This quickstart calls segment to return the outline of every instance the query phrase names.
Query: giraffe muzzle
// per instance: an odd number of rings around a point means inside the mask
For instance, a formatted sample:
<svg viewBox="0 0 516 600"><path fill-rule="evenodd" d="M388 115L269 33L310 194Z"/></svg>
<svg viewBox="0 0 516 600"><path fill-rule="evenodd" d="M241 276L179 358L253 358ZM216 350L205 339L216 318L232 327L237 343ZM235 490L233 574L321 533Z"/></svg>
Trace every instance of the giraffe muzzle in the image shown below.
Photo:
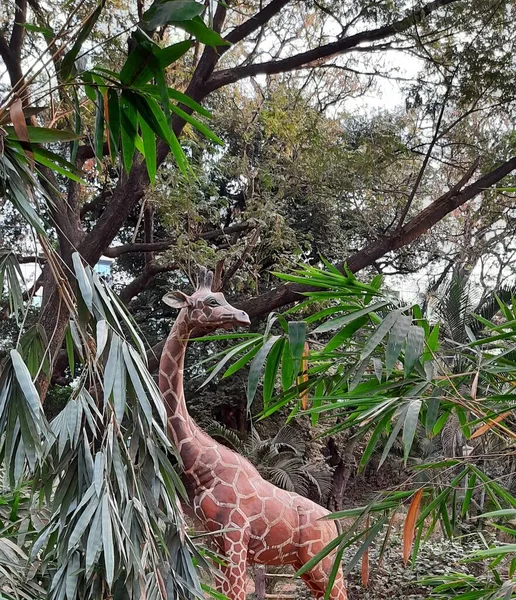
<svg viewBox="0 0 516 600"><path fill-rule="evenodd" d="M249 327L251 323L249 315L246 312L242 311L237 311L235 314L235 320L238 325L241 326Z"/></svg>

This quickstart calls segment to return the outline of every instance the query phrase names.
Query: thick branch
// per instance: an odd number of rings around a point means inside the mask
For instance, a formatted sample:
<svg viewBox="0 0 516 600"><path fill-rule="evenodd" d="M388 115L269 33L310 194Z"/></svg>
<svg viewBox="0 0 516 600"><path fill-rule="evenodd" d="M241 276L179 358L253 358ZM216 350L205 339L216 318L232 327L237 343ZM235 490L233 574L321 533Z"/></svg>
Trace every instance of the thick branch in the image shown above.
<svg viewBox="0 0 516 600"><path fill-rule="evenodd" d="M123 288L119 294L120 299L126 304L134 297L144 290L152 279L158 274L172 271L178 269L178 265L161 266L152 264L150 265L137 277L133 281Z"/></svg>
<svg viewBox="0 0 516 600"><path fill-rule="evenodd" d="M240 42L268 22L286 6L291 0L272 0L267 6L252 17L231 31L224 39L234 44Z"/></svg>
<svg viewBox="0 0 516 600"><path fill-rule="evenodd" d="M166 250L176 243L176 238L171 238L166 240L150 243L136 243L126 244L109 248L104 253L105 257L116 258L126 253L147 252L161 252ZM242 223L233 225L228 227L215 230L211 230L194 236L194 240L202 239L207 240L212 240L222 236L249 230L254 227L248 223Z"/></svg>
<svg viewBox="0 0 516 600"><path fill-rule="evenodd" d="M305 52L297 54L288 58L223 70L213 73L207 83L211 91L218 89L224 86L242 79L260 74L274 74L286 72L301 68L307 68L314 64L320 64L330 58L356 49L360 44L376 42L406 31L440 8L457 2L460 0L434 0L417 11L412 11L403 18L389 25L342 38L336 41Z"/></svg>
<svg viewBox="0 0 516 600"><path fill-rule="evenodd" d="M461 191L454 186L452 193L448 192L444 194L419 213L412 219L398 232L375 241L360 251L350 256L345 262L352 272L357 272L370 265L391 251L404 247L420 237L451 212L471 199L486 189L492 186L516 169L516 156L515 156ZM260 316L301 299L300 292L311 291L311 287L294 284L283 284L266 293L237 305L252 317Z"/></svg>
<svg viewBox="0 0 516 600"><path fill-rule="evenodd" d="M15 15L9 44L4 37L0 35L0 56L4 61L9 77L11 85L14 89L24 80L21 64L21 51L25 29L27 6L26 0L16 0Z"/></svg>

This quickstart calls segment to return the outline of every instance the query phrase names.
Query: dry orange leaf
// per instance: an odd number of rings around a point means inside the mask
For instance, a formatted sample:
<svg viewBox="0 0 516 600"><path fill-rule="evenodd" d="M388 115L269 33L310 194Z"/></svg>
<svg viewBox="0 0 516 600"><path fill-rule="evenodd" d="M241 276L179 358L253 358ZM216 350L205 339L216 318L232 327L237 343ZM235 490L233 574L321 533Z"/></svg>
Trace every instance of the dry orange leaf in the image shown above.
<svg viewBox="0 0 516 600"><path fill-rule="evenodd" d="M363 587L366 588L368 587L369 577L369 548L367 547L362 556L361 567L361 579ZM366 524L368 530L370 523L370 518L368 514Z"/></svg>
<svg viewBox="0 0 516 600"><path fill-rule="evenodd" d="M418 515L423 494L423 488L416 491L409 507L404 527L403 538L403 559L405 566L408 563L412 549L413 539L414 541L415 528Z"/></svg>
<svg viewBox="0 0 516 600"><path fill-rule="evenodd" d="M479 437L495 426L512 413L512 411L508 411L504 413L493 419L489 419L489 422L482 426L471 435L469 439L471 440Z"/></svg>
<svg viewBox="0 0 516 600"><path fill-rule="evenodd" d="M13 124L17 139L23 142L30 142L29 135L24 113L21 99L16 98L10 107L10 117ZM30 151L26 150L25 151L30 161L32 168L34 165L33 155Z"/></svg>
<svg viewBox="0 0 516 600"><path fill-rule="evenodd" d="M299 385L307 381L308 381L308 364L309 346L306 341L304 345L303 357L301 365L301 373L297 379L297 385ZM308 389L305 389L300 392L300 397L302 409L305 410L308 408Z"/></svg>

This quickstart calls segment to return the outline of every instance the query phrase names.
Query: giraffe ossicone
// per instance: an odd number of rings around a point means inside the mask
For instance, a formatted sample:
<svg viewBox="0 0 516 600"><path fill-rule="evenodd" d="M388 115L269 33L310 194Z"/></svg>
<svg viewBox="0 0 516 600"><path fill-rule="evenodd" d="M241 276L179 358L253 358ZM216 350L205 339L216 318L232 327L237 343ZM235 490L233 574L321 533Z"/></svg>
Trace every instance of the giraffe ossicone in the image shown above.
<svg viewBox="0 0 516 600"><path fill-rule="evenodd" d="M290 564L297 570L337 537L337 528L332 520L323 520L330 512L309 499L281 489L264 480L253 465L246 459L215 440L198 427L188 413L184 396L183 375L186 346L193 331L206 333L222 327L227 329L250 324L249 315L229 304L221 293L211 291L213 274L205 269L200 269L197 289L190 297L182 292L169 292L162 300L169 306L181 309L166 342L160 362L159 384L167 411L168 433L181 455L191 509L207 531L230 530L212 537L219 551L225 556L227 563L221 568L224 577L217 580L217 589L231 600L245 600L246 568L248 563L271 565ZM333 551L302 577L315 598L319 599L324 597L334 559ZM340 568L329 597L333 600L348 600Z"/></svg>

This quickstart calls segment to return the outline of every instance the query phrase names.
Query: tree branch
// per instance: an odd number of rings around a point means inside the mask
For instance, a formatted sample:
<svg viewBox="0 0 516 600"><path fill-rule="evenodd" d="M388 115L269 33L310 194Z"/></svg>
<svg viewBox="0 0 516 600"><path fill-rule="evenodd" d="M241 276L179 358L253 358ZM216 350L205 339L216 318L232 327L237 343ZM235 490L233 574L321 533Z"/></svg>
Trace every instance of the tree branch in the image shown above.
<svg viewBox="0 0 516 600"><path fill-rule="evenodd" d="M267 6L252 17L240 25L234 28L224 39L232 44L235 44L241 41L257 30L269 21L285 7L291 0L272 0ZM224 51L228 51L226 47Z"/></svg>
<svg viewBox="0 0 516 600"><path fill-rule="evenodd" d="M111 247L104 252L104 255L110 258L116 258L126 253L147 252L161 252L166 250L176 243L176 238L171 238L166 240L150 243L134 243ZM215 230L211 230L194 236L194 240L202 239L207 240L212 240L222 236L249 230L253 228L253 225L246 223L242 223L227 227Z"/></svg>
<svg viewBox="0 0 516 600"><path fill-rule="evenodd" d="M4 62L7 70L12 88L17 88L24 79L21 63L21 52L25 29L27 6L27 0L16 0L15 15L10 39L8 44L3 36L0 35L0 55Z"/></svg>
<svg viewBox="0 0 516 600"><path fill-rule="evenodd" d="M146 288L148 284L155 276L159 274L176 270L180 267L177 264L162 266L151 264L137 277L133 281L123 288L119 294L120 299L126 304L134 297L136 296Z"/></svg>
<svg viewBox="0 0 516 600"><path fill-rule="evenodd" d="M207 83L211 91L242 79L260 74L274 74L286 72L301 68L307 68L314 64L320 64L330 58L356 49L360 44L380 41L409 29L440 8L457 2L460 0L435 0L425 5L418 11L412 11L403 18L389 25L349 36L319 47L284 59L276 60L218 71L212 74Z"/></svg>
<svg viewBox="0 0 516 600"><path fill-rule="evenodd" d="M461 191L455 186L448 192L442 195L405 224L400 231L390 236L386 236L375 241L358 252L350 256L345 262L348 268L353 272L357 272L370 265L391 251L404 247L420 237L451 212L471 199L492 186L516 169L516 156L515 156L479 179ZM259 296L239 304L238 307L246 311L252 317L260 316L301 299L300 292L313 290L309 287L291 283L281 285ZM343 270L343 263L338 267Z"/></svg>

